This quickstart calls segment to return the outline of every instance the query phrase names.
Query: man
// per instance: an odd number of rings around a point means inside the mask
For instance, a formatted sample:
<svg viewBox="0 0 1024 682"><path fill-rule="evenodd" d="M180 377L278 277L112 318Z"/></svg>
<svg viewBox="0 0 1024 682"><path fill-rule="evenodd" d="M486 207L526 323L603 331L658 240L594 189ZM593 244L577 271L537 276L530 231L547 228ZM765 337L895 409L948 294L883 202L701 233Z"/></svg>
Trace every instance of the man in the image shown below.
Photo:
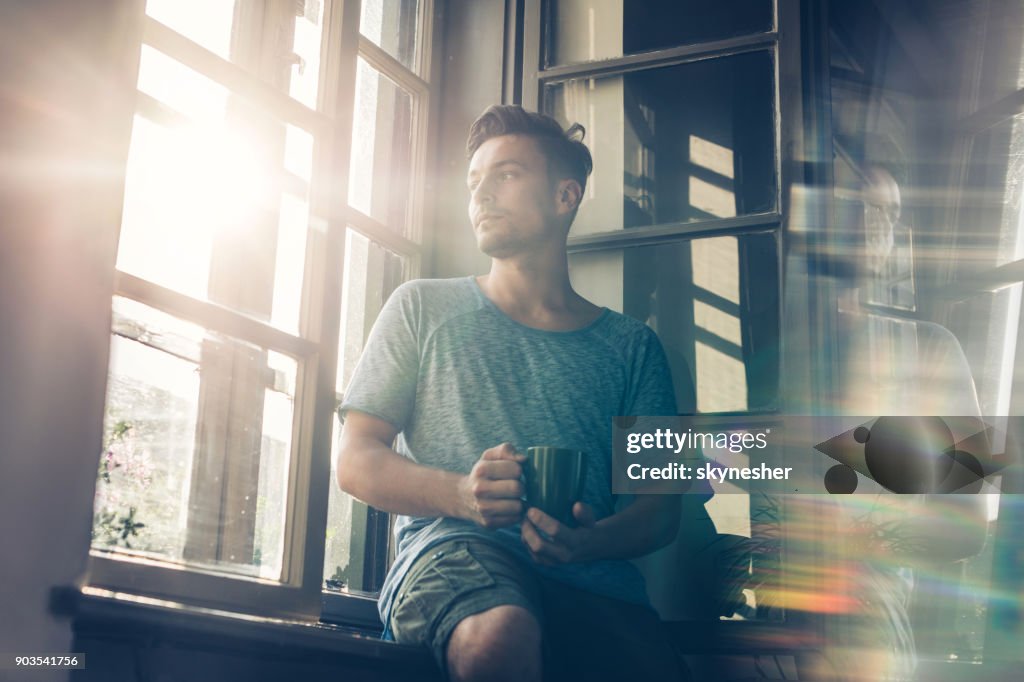
<svg viewBox="0 0 1024 682"><path fill-rule="evenodd" d="M830 562L824 569L828 576L806 571L798 578L803 589L818 582L825 602L845 604L823 621L828 634L818 657L807 657L799 674L814 679L899 681L916 679L917 656L914 631L949 627L943 618L953 611L942 595L919 591L912 628L911 601L918 567L927 575L948 570L947 565L980 553L987 533L986 496L961 494L890 494L871 496L861 491L855 496L794 496L787 501L787 528L792 537L828 537ZM850 247L838 262L835 371L838 378L829 397L816 409L850 418L843 428L855 428L870 416L881 417L906 429L893 441L927 445L928 430L917 426L932 424L937 417L955 417L964 426L980 422L981 414L970 366L958 340L948 329L932 322L888 315L864 305L895 303L864 295L863 290L886 279L899 255L895 247L902 207L899 166L891 146L875 140L873 146L879 160L863 159L859 186L848 190L854 219L837 224ZM807 542L791 545L789 559L793 565L814 566L821 549ZM899 477L888 484L905 493L926 482ZM910 308L914 302L913 287L907 287L902 305ZM905 454L895 445L880 451L893 458ZM954 443L975 433L972 429L955 435Z"/></svg>
<svg viewBox="0 0 1024 682"><path fill-rule="evenodd" d="M428 646L444 671L454 680L598 679L679 679L684 675L645 595L642 576L627 560L669 544L678 531L679 499L671 496L641 496L618 508L610 490L611 418L617 414L675 414L673 386L664 353L653 332L642 323L594 305L573 291L568 275L566 240L593 164L579 125L564 131L555 120L511 106L490 107L472 126L469 137L469 213L479 249L491 257L490 274L473 278L410 282L397 289L380 313L340 409L344 419L337 476L341 488L377 508L396 513L397 556L380 595L381 618L398 641ZM587 456L583 499L572 508L577 524L572 528L523 503L522 450L532 445L552 445L582 450Z"/></svg>

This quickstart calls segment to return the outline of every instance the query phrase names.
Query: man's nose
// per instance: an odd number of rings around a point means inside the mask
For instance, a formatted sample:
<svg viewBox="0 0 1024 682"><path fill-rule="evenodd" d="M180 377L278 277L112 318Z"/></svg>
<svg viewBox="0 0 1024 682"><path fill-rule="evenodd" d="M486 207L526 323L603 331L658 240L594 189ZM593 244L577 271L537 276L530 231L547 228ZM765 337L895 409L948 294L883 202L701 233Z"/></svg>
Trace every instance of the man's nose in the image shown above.
<svg viewBox="0 0 1024 682"><path fill-rule="evenodd" d="M482 180L471 193L471 202L472 204L481 206L488 205L493 202L493 193L491 183Z"/></svg>

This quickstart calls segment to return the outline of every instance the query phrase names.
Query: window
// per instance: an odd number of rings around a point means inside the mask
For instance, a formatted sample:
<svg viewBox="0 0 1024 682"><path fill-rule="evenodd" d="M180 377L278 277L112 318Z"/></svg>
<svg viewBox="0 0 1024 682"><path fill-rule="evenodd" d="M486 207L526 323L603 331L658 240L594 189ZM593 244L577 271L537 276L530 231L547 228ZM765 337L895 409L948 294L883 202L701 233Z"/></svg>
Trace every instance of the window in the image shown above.
<svg viewBox="0 0 1024 682"><path fill-rule="evenodd" d="M976 414L1000 429L1003 417L1020 413L1024 388L1019 385L1021 296L1024 279L1024 182L1024 116L1020 112L1024 86L1021 38L1024 33L1024 13L1018 3L971 3L968 13L945 15L939 10L921 13L911 22L904 2L872 6L833 2L829 4L829 49L837 213L850 206L851 191L871 181L872 166L890 168L902 191L902 214L897 216L891 260L905 261L908 277L899 277L862 297L872 314L945 327L962 350L977 396ZM994 664L1014 658L1019 642L1003 634L1003 624L1014 610L1002 596L1020 591L1019 576L1004 570L1019 553L1020 508L1011 495L986 495L988 527L983 551L958 563L933 562L916 570L910 613L919 658L933 668L919 668L919 677L974 676L978 668L950 671L957 663ZM915 51L910 45L923 46L940 34L951 41L941 52ZM991 444L994 453L1004 452L998 434ZM901 254L900 235L913 235L905 240L906 255ZM871 207L857 206L861 222ZM940 80L950 87L934 87Z"/></svg>
<svg viewBox="0 0 1024 682"><path fill-rule="evenodd" d="M779 55L775 8L769 0L744 2L742 12L705 2L602 3L585 0L554 0L527 3L523 99L564 123L581 122L595 165L569 239L570 271L577 290L595 302L645 321L658 333L672 367L680 413L772 413L780 409L780 273L782 229L777 66ZM743 537L749 547L763 534L764 557L778 550L777 532L754 520L765 518L761 504L744 495L722 495L706 507L720 532ZM664 618L702 617L673 596L657 595L658 576L671 575L679 585L692 566L652 566L643 560L654 577L652 598ZM754 589L745 594L747 618L757 613ZM707 550L703 562L716 548L701 546L678 551L686 557ZM709 558L710 566L727 558Z"/></svg>
<svg viewBox="0 0 1024 682"><path fill-rule="evenodd" d="M110 365L105 417L106 442L98 479L90 573L93 584L209 605L280 615L319 616L324 578L354 589L375 590L387 555L387 519L337 491L330 462L337 422L334 409L375 316L393 288L417 274L427 208L423 190L429 127L433 2L425 0L148 0L139 55L136 110L128 159L112 309Z"/></svg>

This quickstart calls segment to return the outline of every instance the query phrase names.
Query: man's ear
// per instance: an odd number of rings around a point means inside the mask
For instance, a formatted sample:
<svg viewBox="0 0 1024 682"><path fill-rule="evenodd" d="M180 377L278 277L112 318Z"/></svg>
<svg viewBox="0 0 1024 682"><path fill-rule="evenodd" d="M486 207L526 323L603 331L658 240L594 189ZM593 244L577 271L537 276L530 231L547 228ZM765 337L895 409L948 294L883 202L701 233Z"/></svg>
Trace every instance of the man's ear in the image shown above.
<svg viewBox="0 0 1024 682"><path fill-rule="evenodd" d="M571 179L562 179L557 185L555 198L557 211L559 215L571 213L577 209L582 199L582 189L578 181Z"/></svg>

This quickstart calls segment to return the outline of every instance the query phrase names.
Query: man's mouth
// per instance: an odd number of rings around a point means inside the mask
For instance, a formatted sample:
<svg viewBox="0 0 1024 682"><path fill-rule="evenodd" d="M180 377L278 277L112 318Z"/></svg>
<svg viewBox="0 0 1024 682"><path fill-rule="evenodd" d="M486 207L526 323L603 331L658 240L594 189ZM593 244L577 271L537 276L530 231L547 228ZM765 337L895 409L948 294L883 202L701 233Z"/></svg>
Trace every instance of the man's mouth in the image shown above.
<svg viewBox="0 0 1024 682"><path fill-rule="evenodd" d="M492 220L498 219L503 217L503 215L499 213L485 213L478 216L476 222L478 226L482 224L487 221Z"/></svg>

